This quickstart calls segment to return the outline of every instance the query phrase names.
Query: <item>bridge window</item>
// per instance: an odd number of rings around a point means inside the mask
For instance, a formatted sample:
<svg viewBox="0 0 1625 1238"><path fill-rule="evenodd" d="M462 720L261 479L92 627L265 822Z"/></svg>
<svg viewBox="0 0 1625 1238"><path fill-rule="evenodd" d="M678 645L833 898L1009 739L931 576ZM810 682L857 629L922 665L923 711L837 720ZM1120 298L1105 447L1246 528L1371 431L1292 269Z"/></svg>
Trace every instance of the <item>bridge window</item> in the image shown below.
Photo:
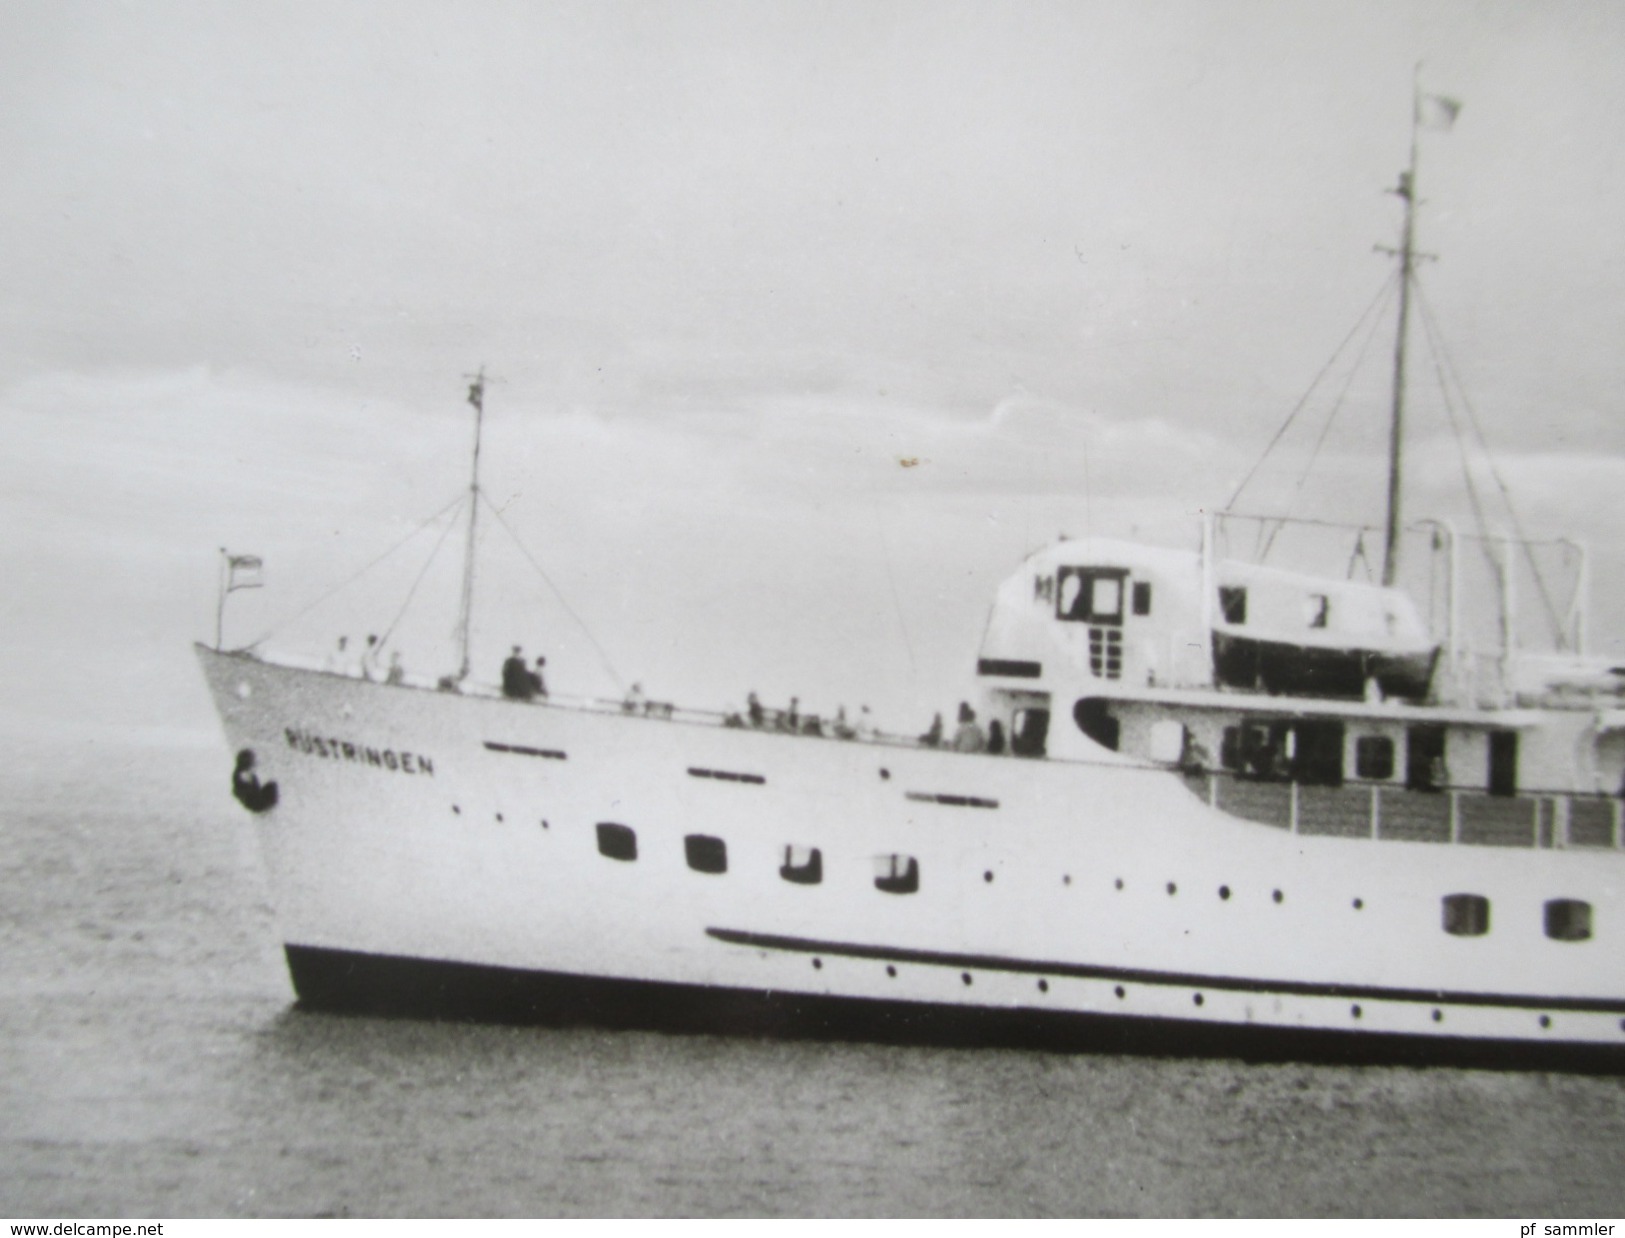
<svg viewBox="0 0 1625 1238"><path fill-rule="evenodd" d="M1385 736L1362 736L1356 739L1356 776L1362 779L1377 780L1387 780L1393 777L1395 750L1393 740Z"/></svg>
<svg viewBox="0 0 1625 1238"><path fill-rule="evenodd" d="M1247 621L1247 591L1245 587L1237 586L1219 586L1219 602L1222 618L1225 623L1236 625L1244 625Z"/></svg>
<svg viewBox="0 0 1625 1238"><path fill-rule="evenodd" d="M1490 901L1482 895L1462 893L1446 895L1442 901L1442 925L1445 932L1457 936L1480 936L1488 933L1490 925Z"/></svg>
<svg viewBox="0 0 1625 1238"><path fill-rule="evenodd" d="M1126 569L1063 567L1058 570L1057 618L1099 624L1122 625L1124 612Z"/></svg>
<svg viewBox="0 0 1625 1238"><path fill-rule="evenodd" d="M1546 935L1555 940L1572 942L1589 940L1592 936L1592 909L1590 904L1582 900L1568 899L1552 899L1544 903L1544 926Z"/></svg>
<svg viewBox="0 0 1625 1238"><path fill-rule="evenodd" d="M635 831L626 825L605 822L597 825L597 845L601 854L612 859L631 862L637 859L637 841Z"/></svg>

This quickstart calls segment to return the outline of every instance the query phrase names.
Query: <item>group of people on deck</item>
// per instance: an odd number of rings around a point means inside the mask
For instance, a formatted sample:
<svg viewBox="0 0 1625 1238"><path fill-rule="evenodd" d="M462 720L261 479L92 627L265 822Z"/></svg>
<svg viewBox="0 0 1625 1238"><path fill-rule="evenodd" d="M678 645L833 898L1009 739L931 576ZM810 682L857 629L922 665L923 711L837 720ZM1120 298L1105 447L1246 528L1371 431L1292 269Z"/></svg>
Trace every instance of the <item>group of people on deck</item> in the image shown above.
<svg viewBox="0 0 1625 1238"><path fill-rule="evenodd" d="M519 700L530 700L548 695L542 671L547 661L544 656L537 656L533 669L527 665L520 645L513 645L511 654L502 665L502 692L505 698Z"/></svg>
<svg viewBox="0 0 1625 1238"><path fill-rule="evenodd" d="M729 727L776 731L784 733L849 740L871 741L879 737L868 705L863 705L856 720L849 719L845 705L840 706L834 718L827 721L818 714L802 714L798 697L792 697L787 710L764 707L757 694L753 691L748 694L745 712L728 714L723 724Z"/></svg>
<svg viewBox="0 0 1625 1238"><path fill-rule="evenodd" d="M933 748L948 748L954 751L972 753L1003 754L1006 749L1004 730L999 720L991 720L985 733L977 721L975 710L965 701L959 703L956 730L950 742L946 740L943 718L940 712L934 715L931 727L918 738L922 746Z"/></svg>
<svg viewBox="0 0 1625 1238"><path fill-rule="evenodd" d="M364 649L358 654L350 651L348 635L340 635L337 639L336 648L327 658L325 669L330 672L377 682L400 684L404 682L404 669L399 651L392 651L387 666L379 665L383 647L377 634L368 634Z"/></svg>

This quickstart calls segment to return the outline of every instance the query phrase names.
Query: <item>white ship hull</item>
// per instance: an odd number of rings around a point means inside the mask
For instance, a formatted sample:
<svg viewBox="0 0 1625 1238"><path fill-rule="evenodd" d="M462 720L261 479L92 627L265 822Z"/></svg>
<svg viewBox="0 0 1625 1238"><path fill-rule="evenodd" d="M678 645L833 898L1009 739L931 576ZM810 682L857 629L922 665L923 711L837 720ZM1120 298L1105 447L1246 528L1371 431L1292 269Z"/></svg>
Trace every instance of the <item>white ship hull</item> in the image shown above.
<svg viewBox="0 0 1625 1238"><path fill-rule="evenodd" d="M1099 760L1037 760L788 735L705 723L380 684L199 649L232 752L253 751L256 786L277 785L275 805L253 814L297 990L313 1005L813 1032L1014 1037L1148 1049L1174 1042L1270 1053L1291 1045L1371 1056L1521 1051L1614 1062L1625 1047L1625 852L1457 846L1299 835L1222 815L1191 794L1175 774L1101 752ZM1441 929L1441 899L1464 891L1487 899L1490 931L1466 938ZM1554 940L1542 926L1551 899L1587 903L1592 924L1586 940ZM600 848L603 823L635 832L636 859L615 859ZM876 875L906 878L912 861L917 890L877 889Z"/></svg>

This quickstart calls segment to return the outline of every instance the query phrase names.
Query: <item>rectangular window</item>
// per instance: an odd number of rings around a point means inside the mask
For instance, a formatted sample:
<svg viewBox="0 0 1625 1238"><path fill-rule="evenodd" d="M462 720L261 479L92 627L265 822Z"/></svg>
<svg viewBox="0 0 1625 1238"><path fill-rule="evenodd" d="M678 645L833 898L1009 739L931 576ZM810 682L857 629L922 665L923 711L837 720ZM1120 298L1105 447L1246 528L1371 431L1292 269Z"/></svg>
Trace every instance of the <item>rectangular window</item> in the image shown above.
<svg viewBox="0 0 1625 1238"><path fill-rule="evenodd" d="M793 884L810 885L820 884L822 877L822 867L821 852L819 848L809 848L786 845L784 855L784 861L779 871L782 879Z"/></svg>
<svg viewBox="0 0 1625 1238"><path fill-rule="evenodd" d="M882 892L897 894L912 894L919 889L919 867L917 858L896 854L879 857L877 861L877 874L874 880L875 887Z"/></svg>
<svg viewBox="0 0 1625 1238"><path fill-rule="evenodd" d="M1242 728L1238 726L1226 726L1222 733L1220 747L1220 764L1222 768L1233 771L1242 768Z"/></svg>
<svg viewBox="0 0 1625 1238"><path fill-rule="evenodd" d="M1089 631L1089 650L1091 673L1098 678L1120 679L1122 672L1122 632L1115 628L1091 627Z"/></svg>
<svg viewBox="0 0 1625 1238"><path fill-rule="evenodd" d="M1219 586L1219 602L1222 618L1225 623L1235 625L1244 625L1247 621L1247 591L1245 587L1237 586Z"/></svg>
<svg viewBox="0 0 1625 1238"><path fill-rule="evenodd" d="M1445 932L1457 936L1480 936L1488 933L1490 922L1490 907L1488 899L1481 895L1462 893L1446 895L1442 901L1442 925Z"/></svg>
<svg viewBox="0 0 1625 1238"><path fill-rule="evenodd" d="M1060 567L1059 571L1056 598L1056 614L1059 619L1100 624L1122 625L1124 613L1126 570L1117 568Z"/></svg>
<svg viewBox="0 0 1625 1238"><path fill-rule="evenodd" d="M1552 899L1544 903L1544 922L1545 934L1552 939L1571 942L1589 940L1592 935L1592 909L1590 904L1582 900L1568 899Z"/></svg>
<svg viewBox="0 0 1625 1238"><path fill-rule="evenodd" d="M1517 790L1518 734L1514 731L1495 731L1488 734L1488 757L1487 788L1490 795L1507 797L1516 796Z"/></svg>
<svg viewBox="0 0 1625 1238"><path fill-rule="evenodd" d="M1042 757L1046 755L1047 734L1050 716L1048 709L1030 708L1016 711L1012 720L1010 748L1014 755L1028 757Z"/></svg>
<svg viewBox="0 0 1625 1238"><path fill-rule="evenodd" d="M717 837L691 833L684 838L686 860L690 868L698 872L712 874L722 874L727 872L727 851L725 841Z"/></svg>
<svg viewBox="0 0 1625 1238"><path fill-rule="evenodd" d="M1311 594L1306 598L1305 609L1306 624L1311 629L1323 629L1328 626L1329 612L1329 598L1323 594Z"/></svg>
<svg viewBox="0 0 1625 1238"><path fill-rule="evenodd" d="M1393 777L1395 752L1393 740L1385 736L1368 736L1359 736L1356 741L1356 776L1362 779L1375 780L1388 780Z"/></svg>
<svg viewBox="0 0 1625 1238"><path fill-rule="evenodd" d="M1446 728L1436 725L1420 724L1407 728L1406 763L1406 786L1412 790L1439 791L1449 786L1449 773L1446 762Z"/></svg>
<svg viewBox="0 0 1625 1238"><path fill-rule="evenodd" d="M1137 616L1145 616L1151 614L1151 604L1152 590L1150 582L1142 581L1135 581L1132 587L1132 606L1133 614Z"/></svg>
<svg viewBox="0 0 1625 1238"><path fill-rule="evenodd" d="M626 825L605 822L596 826L598 849L602 855L612 859L629 862L637 860L637 843L635 831Z"/></svg>

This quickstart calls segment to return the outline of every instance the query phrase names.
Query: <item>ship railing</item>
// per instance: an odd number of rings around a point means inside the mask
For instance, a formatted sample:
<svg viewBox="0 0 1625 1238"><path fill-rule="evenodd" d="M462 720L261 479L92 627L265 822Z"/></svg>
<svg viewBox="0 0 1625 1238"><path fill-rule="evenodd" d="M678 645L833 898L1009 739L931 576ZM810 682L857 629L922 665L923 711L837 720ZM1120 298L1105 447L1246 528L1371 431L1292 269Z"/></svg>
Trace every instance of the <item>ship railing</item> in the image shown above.
<svg viewBox="0 0 1625 1238"><path fill-rule="evenodd" d="M1353 780L1334 785L1297 780L1264 780L1227 770L1194 770L1183 773L1187 787L1219 812L1300 834L1466 845L1534 848L1625 850L1625 800L1602 793L1542 792L1496 795L1483 788L1449 786L1430 791L1388 783Z"/></svg>

